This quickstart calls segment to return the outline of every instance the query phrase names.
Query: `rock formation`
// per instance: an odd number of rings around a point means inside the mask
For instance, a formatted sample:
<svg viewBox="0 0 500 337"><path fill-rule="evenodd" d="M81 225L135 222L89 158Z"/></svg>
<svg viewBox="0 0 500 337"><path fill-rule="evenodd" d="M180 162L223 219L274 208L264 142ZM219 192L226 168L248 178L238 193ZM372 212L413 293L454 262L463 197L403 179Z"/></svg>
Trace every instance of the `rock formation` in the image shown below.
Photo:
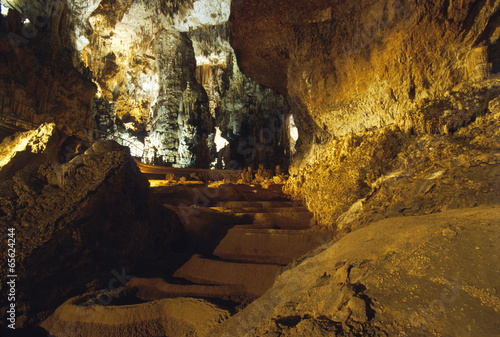
<svg viewBox="0 0 500 337"><path fill-rule="evenodd" d="M12 179L0 183L0 228L2 233L7 233L7 228L15 228L16 237L17 305L17 328L36 323L68 298L84 291L108 287L109 280L130 275L146 264L167 254L173 241L181 235L180 223L176 215L152 201L148 181L141 175L128 150L111 141L97 142L83 154L77 156L67 163L46 162L41 165L33 163L18 171ZM3 288L6 281L7 271L4 267L0 276ZM0 301L3 308L8 305L6 296ZM3 262L8 251L4 250L1 257ZM125 286L115 281L114 288Z"/></svg>
<svg viewBox="0 0 500 337"><path fill-rule="evenodd" d="M43 122L54 122L60 129L69 134L81 132L85 127L94 127L95 124L91 118L92 105L96 89L89 76L88 72L82 67L78 69L74 67L71 44L71 34L66 27L70 26L70 19L67 6L56 6L57 2L51 7L47 3L47 12L38 10L34 3L26 2L24 7L17 3L20 13L10 10L8 16L0 16L2 34L0 34L0 49L3 56L0 61L1 86L0 84L2 118L14 116L25 121L28 129Z"/></svg>
<svg viewBox="0 0 500 337"><path fill-rule="evenodd" d="M231 3L225 0L171 1L133 0L107 1L58 1L46 3L39 1L10 0L5 3L12 11L2 45L6 52L12 53L10 33L15 34L15 42L25 55L18 63L11 60L4 66L35 73L39 67L47 69L29 83L21 82L22 73L6 76L7 86L6 92L8 111L35 123L53 121L67 133L77 133L85 128L96 128L109 135L101 134L100 138L121 139L122 144L130 146L133 156L142 158L144 162L186 167L236 167L257 166L260 162L271 168L278 164L287 167L289 162L289 144L286 125L288 114L284 98L272 90L258 85L240 72L228 39L227 21ZM231 148L217 151L214 144L216 134L214 126L219 128L221 136L231 140ZM174 49L174 39L165 45L165 35L182 35ZM92 104L95 88L90 82L97 84L97 94ZM38 55L31 55L33 50L37 50ZM37 97L37 101L31 102L31 97Z"/></svg>
<svg viewBox="0 0 500 337"><path fill-rule="evenodd" d="M236 60L236 56L229 43L229 31L226 23L213 26L202 26L188 33L192 41L197 57L197 79L205 88L209 97L211 115L215 116L215 122L223 138L229 141L228 157L236 162L230 163L228 159L217 164L220 169L227 166L251 167L255 168L261 163L268 167L274 167L279 164L288 167L290 156L290 131L287 124L289 116L288 108L283 96L270 89L260 85L241 73Z"/></svg>
<svg viewBox="0 0 500 337"><path fill-rule="evenodd" d="M287 94L296 120L303 120L301 136L306 144L314 137L318 140L331 136L338 137L388 125L397 125L406 131L418 127L410 118L423 103L443 96L446 91L456 91L465 83L483 79L498 68L498 18L496 14L499 5L497 1L486 2L468 1L455 2L445 1L426 1L417 3L403 0L386 0L350 3L346 1L335 2L323 0L303 2L296 0L273 2L254 0L233 2L230 26L233 46L240 57L239 61L244 73L263 84Z"/></svg>
<svg viewBox="0 0 500 337"><path fill-rule="evenodd" d="M164 30L158 33L156 45L158 58L157 63L159 74L159 93L157 98L156 109L152 117L150 139L151 143L157 151L154 155L161 162L170 164L176 167L209 167L211 156L210 150L214 150L215 144L213 143L214 121L208 110L208 99L205 91L201 85L196 82L195 75L195 56L189 39L186 34L173 31Z"/></svg>
<svg viewBox="0 0 500 337"><path fill-rule="evenodd" d="M229 15L229 1L199 0L173 3L149 1L123 1L112 10L105 4L101 4L88 18L92 30L90 34L83 34L81 39L89 43L80 47L83 61L90 67L101 90L102 99L113 105L112 111L104 107L104 113L99 109L95 112L99 117L108 115L101 127L110 130L108 121L112 121L117 125L113 133L134 144L133 154L146 162L186 167L228 166L232 158L242 167L264 163L269 167L279 164L287 166L288 160L286 153L289 149L286 122L287 115L286 104L282 96L255 83L240 72L235 60L234 52L228 42L229 36L226 22ZM231 140L231 148L226 160L219 159L214 145L215 135L214 125L218 127L223 138ZM262 129L270 130L271 135L261 136ZM78 21L82 22L87 19L81 14ZM189 112L180 111L181 104ZM186 97L193 100L185 105ZM198 111L192 117L193 109ZM275 131L270 125L280 130Z"/></svg>
<svg viewBox="0 0 500 337"><path fill-rule="evenodd" d="M1 46L7 53L0 66L9 99L19 93L30 108L61 107L34 119L37 123L52 118L70 134L93 122L89 111L94 90L87 77L97 84L92 116L100 130L129 143L132 154L147 162L182 167L244 168L240 182L261 183L263 194L273 176L268 169L278 164L290 173L283 190L291 197L306 203L285 201L295 212L285 220L278 214L247 206L234 222L209 195L240 202L248 195L231 190L219 194L225 181L210 187L195 173L192 188L163 186L154 197L171 208L157 208L150 198L146 181L124 149L111 142L98 143L66 164L40 163L52 155L33 155L27 146L1 155L15 160L0 170L0 196L0 229L15 225L19 239L21 324L40 322L52 333L64 333L73 326L81 327L76 335L111 334L166 335L253 336L492 336L499 333L499 305L500 103L500 0L370 0L275 0L218 0L69 0L59 8L45 6L43 1L7 0L20 14L10 13L4 27L21 35L23 19L37 22L37 10L52 20L32 42L22 44L17 55L5 35ZM109 271L123 266L134 269L166 252L180 231L173 209L183 218L184 248L191 252L175 270L137 279L122 292L94 292L89 303L73 295L104 288ZM290 263L271 286L275 276L291 258L284 251L314 231L325 232L333 241ZM230 302L241 297L241 283L252 290L245 299L261 297L228 319L229 311L205 300L164 300L164 296L208 297ZM179 320L181 309L204 313L197 327L189 313ZM103 296L112 297L124 307L95 304ZM273 233L299 224L304 233ZM38 74L31 82L13 66ZM49 285L54 274L62 276L56 291ZM65 71L50 71L43 67L60 63ZM39 83L57 81L52 92ZM31 163L14 174L16 163ZM276 171L276 181L283 184L285 175ZM75 284L72 274L86 275ZM247 193L253 198L259 196L251 187ZM17 140L3 143L12 150ZM47 313L64 302L47 320ZM197 216L186 220L186 212ZM260 266L246 266L251 260Z"/></svg>
<svg viewBox="0 0 500 337"><path fill-rule="evenodd" d="M106 307L88 307L81 304L82 298L70 299L55 312L56 313L41 325L53 335L92 336L104 336L117 337L129 335L133 331L135 336L174 336L178 337L191 336L208 336L211 329L229 316L229 312L201 299L180 298L176 299L163 299L135 308L132 313L129 307L112 306ZM82 320L86 323L81 324Z"/></svg>
<svg viewBox="0 0 500 337"><path fill-rule="evenodd" d="M498 152L498 133L494 131L497 121L493 100L499 94L498 64L498 16L499 2L447 1L413 3L406 1L346 2L312 1L308 2L292 1L271 2L257 1L233 2L230 24L232 35L231 42L240 58L238 62L246 75L287 95L299 131L298 154L294 159L293 174L288 186L290 193L307 200L309 207L316 212L319 222L326 226L335 226L340 215L350 209L355 203L371 196L372 187L389 182L387 190L393 192L394 180L383 180L400 171L412 178L435 165L446 167L454 166L457 159L450 161L450 155L458 156L464 150L476 152L477 158ZM454 208L461 202L452 201L462 194L456 191L448 193L446 204ZM481 132L485 132L494 140L488 144L474 139L481 136ZM480 204L495 196L491 193L489 197L474 197L470 205ZM396 197L405 200L397 212L402 212L414 194ZM474 186L474 194L489 190ZM486 165L496 165L497 161L488 159ZM499 184L495 177L493 183L493 191ZM426 164L424 157L433 157ZM428 149L422 144L433 144ZM446 149L438 153L434 149Z"/></svg>
<svg viewBox="0 0 500 337"><path fill-rule="evenodd" d="M325 1L251 1L233 1L230 21L231 39L242 71L253 79L286 95L299 132L297 148L286 189L290 195L306 201L321 228L336 229L341 239L289 266L266 294L217 328L212 334L223 336L372 336L487 335L496 333L499 308L497 288L499 270L482 263L485 257L498 261L498 204L500 200L500 146L498 98L500 91L500 78L498 74L499 1L429 1L417 2L384 0L371 2ZM478 315L489 318L479 323L473 319Z"/></svg>
<svg viewBox="0 0 500 337"><path fill-rule="evenodd" d="M475 121L451 134L433 134L409 135L396 128L385 128L368 132L364 134L335 139L322 146L313 146L307 159L309 163L296 172L288 182L287 188L290 194L309 199L309 206L317 212L317 219L321 224L342 229L349 228L348 223L355 221L358 225L382 218L403 215L427 214L451 208L474 207L483 204L499 203L500 180L498 176L500 140L497 102L498 98L491 101L489 107L484 110L484 103L499 93L499 86L495 87L469 91L469 95L481 103L467 107L467 112L478 115ZM434 105L439 106L447 104L452 100L445 99ZM322 148L327 150L327 156L321 156Z"/></svg>
<svg viewBox="0 0 500 337"><path fill-rule="evenodd" d="M498 269L490 264L490 258L498 262L499 243L497 234L500 227L500 210L497 206L493 208L478 208L417 217L394 218L381 221L347 235L339 241L291 266L278 277L273 287L265 294L242 311L220 325L211 334L215 336L383 336L436 336L440 335L463 336L492 336L497 333L500 302L497 291L499 284ZM476 220L473 225L470 220L472 216ZM466 265L464 261L475 261Z"/></svg>
<svg viewBox="0 0 500 337"><path fill-rule="evenodd" d="M45 123L35 130L22 133L18 133L10 137L6 137L0 145L1 150L0 157L0 182L7 180L12 179L16 172L22 169L29 164L42 164L48 161L57 161L60 142L60 136L55 124L49 124Z"/></svg>

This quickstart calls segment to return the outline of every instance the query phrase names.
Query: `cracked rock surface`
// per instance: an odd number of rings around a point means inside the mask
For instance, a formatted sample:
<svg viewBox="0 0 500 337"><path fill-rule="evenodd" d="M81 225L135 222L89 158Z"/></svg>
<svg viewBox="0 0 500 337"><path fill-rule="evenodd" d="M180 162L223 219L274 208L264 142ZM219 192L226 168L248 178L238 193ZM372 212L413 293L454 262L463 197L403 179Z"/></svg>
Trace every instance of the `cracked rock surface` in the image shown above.
<svg viewBox="0 0 500 337"><path fill-rule="evenodd" d="M139 171L128 150L112 141L102 141L95 144L83 154L64 164L46 162L42 164L32 163L17 172L11 180L2 181L0 188L0 228L2 233L7 233L7 228L15 228L16 238L17 304L18 328L35 324L71 296L91 289L108 287L109 281L114 278L112 271L132 273L149 261L159 258L168 252L171 244L181 234L180 223L175 214L152 201L148 181ZM3 269L0 275L2 285L6 284L7 270ZM3 308L9 305L4 297L0 303ZM7 250L3 250L2 259L6 258Z"/></svg>
<svg viewBox="0 0 500 337"><path fill-rule="evenodd" d="M373 223L369 226L347 235L338 241L324 246L322 250L298 261L278 277L273 287L265 294L242 311L220 325L213 333L218 336L411 336L492 336L497 333L500 308L498 268L499 257L500 209L496 206L444 212L425 216L392 218ZM473 264L464 264L471 259Z"/></svg>

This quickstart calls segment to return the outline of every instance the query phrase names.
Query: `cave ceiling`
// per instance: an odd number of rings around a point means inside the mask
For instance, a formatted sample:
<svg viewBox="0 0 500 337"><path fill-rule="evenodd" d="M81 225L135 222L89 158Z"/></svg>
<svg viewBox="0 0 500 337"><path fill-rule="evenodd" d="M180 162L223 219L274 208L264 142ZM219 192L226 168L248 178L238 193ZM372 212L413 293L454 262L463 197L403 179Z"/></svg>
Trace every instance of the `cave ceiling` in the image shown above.
<svg viewBox="0 0 500 337"><path fill-rule="evenodd" d="M223 168L230 159L235 159L242 165L254 165L255 158L279 158L272 153L256 154L253 148L247 160L238 151L249 138L254 143L264 125L270 125L270 119L279 119L282 126L287 122L287 117L282 115L286 105L284 97L271 89L260 86L240 72L234 51L229 42L230 37L228 23L231 6L231 0L63 0L39 1L9 0L4 3L19 12L25 21L34 22L44 16L54 26L47 29L49 42L57 41L58 49L65 49L64 53L82 73L89 74L97 89L92 116L99 130L128 141L134 155L148 162L178 166L208 166L207 162ZM226 160L216 149L216 126L220 135L231 142L232 151L226 150ZM280 135L261 148L278 145L281 158L287 157L282 152L290 146Z"/></svg>

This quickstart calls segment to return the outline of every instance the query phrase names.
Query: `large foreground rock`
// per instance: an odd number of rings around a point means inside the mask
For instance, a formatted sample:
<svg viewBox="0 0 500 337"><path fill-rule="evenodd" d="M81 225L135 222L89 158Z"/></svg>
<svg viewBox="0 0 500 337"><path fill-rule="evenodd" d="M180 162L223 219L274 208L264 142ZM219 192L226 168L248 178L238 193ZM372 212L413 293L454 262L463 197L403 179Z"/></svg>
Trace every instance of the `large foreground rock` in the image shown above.
<svg viewBox="0 0 500 337"><path fill-rule="evenodd" d="M90 289L115 288L123 286L138 267L168 253L170 243L179 235L180 225L176 215L152 201L148 182L138 169L127 149L110 140L95 144L82 155L75 158L69 163L57 164L48 162L42 165L29 165L15 174L12 180L5 181L0 186L0 233L7 233L7 228L14 228L16 235L16 264L17 284L16 308L18 320L15 327L19 327L37 322L70 297ZM4 267L0 273L2 295L6 291L7 271ZM2 308L2 323L5 322L5 312L7 296L2 296L0 304ZM7 249L2 251L2 262L6 257Z"/></svg>
<svg viewBox="0 0 500 337"><path fill-rule="evenodd" d="M229 312L203 300L186 298L164 299L137 305L121 306L86 306L78 305L80 298L72 298L58 308L54 314L41 325L54 336L91 337L95 336L120 337L126 336L143 337L161 337L165 336L186 337L195 337L208 336L208 331L229 316Z"/></svg>
<svg viewBox="0 0 500 337"><path fill-rule="evenodd" d="M449 211L434 215L386 219L349 234L320 253L305 259L300 263L281 274L272 288L259 299L217 328L211 335L218 336L392 336L497 336L500 329L500 206Z"/></svg>

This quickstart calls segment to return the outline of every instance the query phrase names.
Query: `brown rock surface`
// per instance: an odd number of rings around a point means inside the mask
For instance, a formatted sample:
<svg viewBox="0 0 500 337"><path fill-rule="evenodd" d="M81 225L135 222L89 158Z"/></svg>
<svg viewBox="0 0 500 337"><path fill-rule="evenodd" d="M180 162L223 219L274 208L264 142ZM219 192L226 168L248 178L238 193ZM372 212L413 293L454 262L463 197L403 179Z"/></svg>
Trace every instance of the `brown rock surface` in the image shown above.
<svg viewBox="0 0 500 337"><path fill-rule="evenodd" d="M325 231L293 230L261 229L251 228L256 225L249 226L236 226L228 231L227 235L221 241L212 254L226 260L255 262L271 264L281 264L286 265L291 261L298 258L322 244L328 242L334 237L333 233ZM265 224L270 228L273 224Z"/></svg>
<svg viewBox="0 0 500 337"><path fill-rule="evenodd" d="M187 297L215 299L220 299L237 302L242 300L242 294L245 294L246 290L243 285L220 285L192 284L188 285L182 284L175 284L169 283L163 279L159 278L148 279L146 278L135 278L127 283L127 288L137 290L135 297L141 300L148 301L166 298Z"/></svg>
<svg viewBox="0 0 500 337"><path fill-rule="evenodd" d="M263 188L254 186L227 184L217 184L218 190L213 185L203 187L189 184L184 186L162 186L155 197L167 196L171 193L183 198L192 196L191 203L197 207L165 205L179 213L186 231L186 240L181 251L172 259L179 259L180 264L169 272L164 269L143 271L141 277L130 280L125 288L118 291L102 290L64 304L42 325L52 333L61 333L65 327L72 330L72 336L85 336L98 332L103 335L113 335L119 332L141 336L149 334L184 335L184 328L179 326L176 315L165 312L161 321L151 317L156 311L157 304L141 302L160 300L166 298L179 298L174 303L185 306L178 311L191 310L202 318L221 311L213 306L194 306L181 297L187 296L197 298L209 299L215 303L237 310L264 293L273 283L275 278L287 263L302 255L308 250L319 246L331 237L332 233L285 230L259 230L257 225L240 225L241 220L234 213L243 209L259 213L269 210L290 214L296 212L303 214L308 212L298 203L284 201L285 197L280 188ZM204 327L204 318L192 335L212 335ZM219 245L219 242L231 226L243 235L236 239L234 235L228 235ZM94 311L105 316L97 318L91 315ZM83 313L78 317L72 314L76 310ZM171 326L179 328L176 333L171 332ZM186 325L192 316L186 313ZM199 204L203 195L207 202ZM171 325L162 324L163 320L170 321ZM96 302L103 302L103 306L96 306ZM203 255L193 254L201 251ZM83 308L77 309L78 304ZM199 304L204 302L194 301Z"/></svg>
<svg viewBox="0 0 500 337"><path fill-rule="evenodd" d="M498 204L500 200L500 178L499 174L500 136L499 111L496 104L499 87L496 83L492 88L470 89L467 100L482 102L477 106L490 107L482 111L473 105L465 110L470 113L476 111L479 115L471 122L452 133L425 133L414 135L404 133L398 128L386 128L367 132L363 135L345 137L333 140L324 145L316 145L296 168L287 184L287 191L299 198L305 198L310 209L315 212L320 223L325 226L349 228L352 221L357 226L388 217L434 213L446 209L471 207L487 204ZM449 102L454 99L449 98L442 101Z"/></svg>
<svg viewBox="0 0 500 337"><path fill-rule="evenodd" d="M70 24L67 6L55 6L56 1L53 8L48 8L49 16L45 17L36 14L42 14L40 3L26 2L16 4L21 8L25 8L24 16L10 9L8 17L1 16L2 30L0 34L0 51L3 56L0 61L0 91L2 98L1 115L10 114L37 124L44 122L55 122L59 129L69 134L82 131L82 127L93 127L94 123L91 118L91 112L96 88L83 68L79 70L73 64L73 50L71 46L71 32L67 28ZM22 24L23 17L31 18L33 23Z"/></svg>
<svg viewBox="0 0 500 337"><path fill-rule="evenodd" d="M194 255L188 262L175 272L174 277L182 278L195 283L202 284L223 284L236 286L244 289L245 297L253 300L262 295L273 283L275 278L279 273L282 267L278 265L269 264L245 263L221 261L204 258L198 255Z"/></svg>
<svg viewBox="0 0 500 337"><path fill-rule="evenodd" d="M199 299L178 298L174 299L164 299L133 306L86 306L78 305L79 298L72 298L66 302L49 318L41 325L53 335L90 336L98 336L121 337L125 336L152 337L174 336L179 337L194 337L211 336L207 333L222 320L228 317L229 313L213 304Z"/></svg>
<svg viewBox="0 0 500 337"><path fill-rule="evenodd" d="M498 69L498 19L499 1L479 1L467 0L458 2L429 0L417 2L400 0L352 1L317 0L313 1L287 0L275 1L251 0L233 2L230 23L232 45L235 49L243 72L260 83L287 94L303 141L309 143L314 137L341 136L352 133L362 133L367 129L395 124L407 130L415 126L408 117L425 100L440 97L444 92L469 81L481 80Z"/></svg>
<svg viewBox="0 0 500 337"><path fill-rule="evenodd" d="M349 228L346 224L366 212L372 214L360 222L392 216L431 213L447 208L469 207L499 202L496 154L500 147L495 103L500 91L500 78L498 74L499 17L500 1L425 1L415 2L394 0L366 1L310 1L286 0L272 1L233 1L230 21L231 37L242 71L253 79L287 94L299 132L298 153L293 159L287 191L298 199L303 199L321 225ZM433 173L438 172L445 167L435 186L426 185Z"/></svg>
<svg viewBox="0 0 500 337"><path fill-rule="evenodd" d="M425 216L394 218L376 222L365 228L355 231L327 247L321 252L303 260L282 273L272 288L242 311L223 323L211 334L215 336L437 336L496 336L499 330L500 302L498 291L500 277L500 207L481 207L472 209L456 210Z"/></svg>
<svg viewBox="0 0 500 337"><path fill-rule="evenodd" d="M89 122L85 103L91 93L83 77L70 65L75 51L60 47L78 36L92 40L80 52L102 86L103 102L102 124L111 129L117 114L127 126L118 131L157 157L180 166L199 165L213 154L214 120L231 143L218 157L234 155L250 166L259 160L273 162L273 148L288 156L289 135L286 116L273 128L268 122L287 113L280 97L251 81L255 80L286 95L299 131L298 151L285 188L294 198L304 200L314 215L299 211L291 216L253 210L261 192L273 200L281 191L241 187L157 188L156 198L172 204L181 217L191 210L183 224L191 245L203 246L204 257L195 255L174 274L184 280L148 279L137 281L138 299L155 299L174 295L211 296L224 299L257 298L269 288L284 264L310 246L282 229L318 224L335 230L342 239L292 264L262 297L209 334L208 330L227 314L206 302L182 299L121 306L85 306L84 311L104 310L91 321L76 315L81 308L73 299L67 302L43 325L53 333L66 333L69 326L81 329L72 335L163 335L197 335L191 310L202 315L199 334L222 336L495 336L500 330L499 284L500 118L499 0L432 1L380 0L369 1L325 0L233 0L230 24L231 39L241 68L252 80L242 76L230 56L195 69L195 58L227 55L210 47L225 45L225 25L218 22L192 30L172 18L179 12L187 11L193 2L105 0L95 12L99 1L72 0L57 15L44 40L57 53L37 53L41 42L25 45L17 61L9 50L0 69L7 86L6 97L20 97L35 109L59 106L48 114L72 131ZM19 227L20 324L41 321L48 311L78 291L105 287L111 269L132 268L162 256L177 233L177 216L152 205L146 182L126 152L112 143L100 143L71 162L60 165L30 165L0 186L0 228ZM70 13L79 13L78 33L57 36L58 27L71 27ZM42 1L19 0L20 12L33 13ZM217 250L215 243L238 221L249 222L228 234ZM210 210L194 211L201 206L223 210L234 205L231 216ZM10 16L8 28L20 32L20 17ZM265 246L272 240L280 240L273 248L285 247L277 254ZM38 74L26 83L23 72ZM241 181L253 181L251 169ZM255 176L263 183L265 179L262 171ZM88 285L97 279L105 283ZM69 70L61 80L61 70Z"/></svg>
<svg viewBox="0 0 500 337"><path fill-rule="evenodd" d="M13 178L2 183L0 189L0 228L2 233L7 233L7 228L15 228L16 238L17 306L19 327L34 323L44 318L47 312L54 309L70 296L98 287L106 288L110 279L116 279L113 273L132 273L154 259L163 258L169 251L170 245L181 232L178 216L152 201L148 182L140 172L126 149L111 141L95 143L86 153L75 158L69 163L59 164L47 163L40 165L31 164L16 173ZM4 267L0 275L3 285L6 280L7 272ZM2 261L6 258L7 249L2 252ZM5 296L1 303L2 308L7 305Z"/></svg>

